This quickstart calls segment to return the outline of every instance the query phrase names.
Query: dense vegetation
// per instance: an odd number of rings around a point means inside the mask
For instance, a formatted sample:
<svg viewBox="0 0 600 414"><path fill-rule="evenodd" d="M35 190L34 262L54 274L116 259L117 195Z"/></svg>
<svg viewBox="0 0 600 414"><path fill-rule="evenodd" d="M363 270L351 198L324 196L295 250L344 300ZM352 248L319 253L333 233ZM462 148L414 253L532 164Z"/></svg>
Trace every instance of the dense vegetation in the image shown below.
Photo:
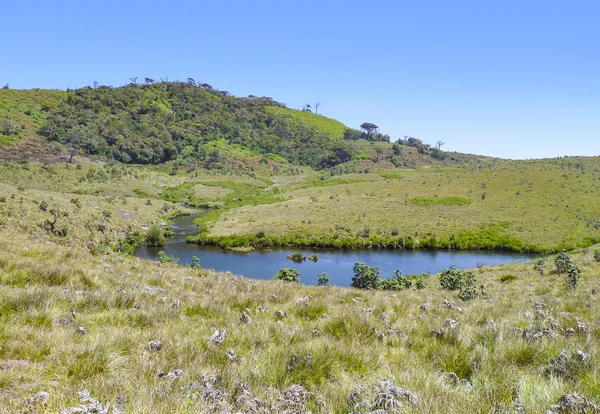
<svg viewBox="0 0 600 414"><path fill-rule="evenodd" d="M351 161L370 160L376 162L385 161L399 167L413 167L420 163L395 144L393 152L389 136L378 132L376 125L368 122L361 124L361 131L346 127L338 121L306 111L293 110L269 97L235 97L224 91L220 91L205 83L198 84L190 78L187 82L154 82L149 78L145 84L132 83L122 87L97 86L65 91L26 91L0 90L0 147L4 152L12 150L12 156L17 157L20 152L39 154L40 148L63 148L69 155L79 154L104 160L138 164L157 164L170 162L174 165L197 166L213 169L229 168L236 160L243 160L245 164L268 163L290 164L318 169L331 168ZM477 158L451 154L447 156L451 163L458 164ZM421 150L417 153L428 162L446 159ZM29 144L17 151L13 146Z"/></svg>

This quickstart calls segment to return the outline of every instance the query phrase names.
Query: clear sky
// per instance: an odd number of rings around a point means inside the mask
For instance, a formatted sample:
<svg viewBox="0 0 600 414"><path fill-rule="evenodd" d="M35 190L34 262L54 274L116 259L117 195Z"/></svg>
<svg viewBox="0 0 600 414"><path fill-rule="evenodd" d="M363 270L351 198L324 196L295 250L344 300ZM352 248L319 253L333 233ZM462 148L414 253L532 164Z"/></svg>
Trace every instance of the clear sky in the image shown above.
<svg viewBox="0 0 600 414"><path fill-rule="evenodd" d="M600 1L515 0L329 1L141 1L5 1L1 9L0 84L8 83L11 88L75 88L98 83L117 86L127 83L130 77L181 80L192 77L238 96L252 95L269 96L294 108L321 102L320 112L356 128L363 122L375 123L394 140L408 134L429 143L445 141L444 149L511 158L536 158L569 155L600 155Z"/></svg>

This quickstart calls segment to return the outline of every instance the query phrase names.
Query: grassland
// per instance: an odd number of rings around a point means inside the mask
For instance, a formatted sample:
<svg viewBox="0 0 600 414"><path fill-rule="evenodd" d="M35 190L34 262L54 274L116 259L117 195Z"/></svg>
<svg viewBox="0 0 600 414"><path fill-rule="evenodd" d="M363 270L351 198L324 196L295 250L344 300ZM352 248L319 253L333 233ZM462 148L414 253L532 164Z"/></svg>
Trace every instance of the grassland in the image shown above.
<svg viewBox="0 0 600 414"><path fill-rule="evenodd" d="M0 174L0 412L54 412L84 405L77 393L85 388L103 404L111 403L126 412L188 413L195 412L369 412L378 408L393 412L510 412L522 405L527 412L545 412L564 395L579 392L594 402L600 402L597 293L600 264L593 256L599 245L571 253L583 275L576 289L566 287L565 276L556 274L550 257L541 276L532 262L476 269L478 298L464 302L453 292L441 289L437 274L431 277L426 288L390 292L307 286L246 279L230 274L141 260L119 252L119 248L130 236L190 210L174 202L204 200L222 203L202 224L215 235L236 219L240 235L262 230L283 236L307 230L321 237L327 230L347 233L351 239L369 240L380 231L388 238L396 225L399 235L451 229L480 229L481 223L533 243L579 243L595 234L594 209L599 183L595 158L502 163L487 170L389 170L329 177L308 170L256 171L253 176L201 170L172 172L172 168L127 166L79 160L75 164L3 163ZM52 232L48 227L53 208L65 212ZM38 392L49 392L47 402ZM544 229L535 226L547 220Z"/></svg>
<svg viewBox="0 0 600 414"><path fill-rule="evenodd" d="M388 170L300 181L278 188L277 196L283 201L257 205L246 205L230 209L211 222L209 233L201 238L203 242L235 242L234 238L250 244L254 235L260 233L287 244L293 244L295 239L308 244L344 247L363 246L408 247L461 248L498 248L511 250L548 251L588 246L600 240L600 217L597 210L600 187L600 166L598 158L563 158L565 159L498 162L488 167L438 170L434 169L402 170L394 175Z"/></svg>

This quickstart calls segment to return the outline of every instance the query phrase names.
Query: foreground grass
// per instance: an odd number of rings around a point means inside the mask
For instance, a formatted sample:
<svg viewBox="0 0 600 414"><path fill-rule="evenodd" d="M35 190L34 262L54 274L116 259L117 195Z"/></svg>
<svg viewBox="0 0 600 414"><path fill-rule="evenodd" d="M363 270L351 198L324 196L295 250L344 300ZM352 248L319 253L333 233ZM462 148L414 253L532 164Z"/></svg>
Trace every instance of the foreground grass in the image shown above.
<svg viewBox="0 0 600 414"><path fill-rule="evenodd" d="M573 255L584 274L579 288L568 289L559 275L538 276L531 262L479 269L478 278L487 294L467 303L458 300L455 293L441 290L435 276L430 280L429 287L421 291L378 292L328 287L309 287L246 279L229 274L154 263L116 254L94 255L79 247L44 243L5 228L0 236L0 408L13 413L24 407L42 412L57 412L62 408L80 405L76 392L85 388L99 401L123 404L127 412L251 411L250 398L258 399L267 413L291 408L284 391L297 384L311 393L297 408L321 412L348 412L366 409L349 397L360 390L363 400L375 401L375 381L387 379L419 396L413 403L402 402L401 412L507 412L518 402L529 412L544 412L564 394L577 391L596 401L600 400L599 371L597 289L600 266L588 251ZM589 363L570 362L565 371L555 370L555 358L563 351L570 357L579 350L589 355ZM48 404L22 403L43 389L51 394ZM525 339L525 328L554 331L538 340ZM446 378L451 371L474 387L455 385ZM225 329L226 335L222 345L209 340L216 330ZM250 397L240 400L240 381L251 391ZM158 376L178 369L184 370L177 379ZM154 339L163 344L158 351L145 348ZM461 311L444 306L444 300L455 300ZM249 324L240 319L244 311L251 318ZM446 334L439 336L431 331L443 329ZM202 387L214 387L211 394Z"/></svg>

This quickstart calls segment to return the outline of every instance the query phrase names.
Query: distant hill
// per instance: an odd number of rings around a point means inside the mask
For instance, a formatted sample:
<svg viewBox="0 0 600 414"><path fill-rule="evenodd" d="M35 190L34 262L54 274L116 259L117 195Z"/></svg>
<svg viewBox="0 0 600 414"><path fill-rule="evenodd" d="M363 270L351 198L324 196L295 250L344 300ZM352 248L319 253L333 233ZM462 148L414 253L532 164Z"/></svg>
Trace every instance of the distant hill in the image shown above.
<svg viewBox="0 0 600 414"><path fill-rule="evenodd" d="M232 158L246 163L287 163L297 166L307 166L318 170L343 165L357 169L376 163L383 167L414 168L427 165L450 166L468 163L488 162L487 158L446 153L421 144L416 150L410 150L410 145L389 144L387 135L362 133L330 118L310 112L290 109L269 97L236 97L205 84L174 82L160 82L141 85L87 87L74 90L0 90L0 153L3 158L40 158L59 153L68 157L71 148L80 156L138 164L156 164L172 162L178 165L198 165L208 168L223 168Z"/></svg>

